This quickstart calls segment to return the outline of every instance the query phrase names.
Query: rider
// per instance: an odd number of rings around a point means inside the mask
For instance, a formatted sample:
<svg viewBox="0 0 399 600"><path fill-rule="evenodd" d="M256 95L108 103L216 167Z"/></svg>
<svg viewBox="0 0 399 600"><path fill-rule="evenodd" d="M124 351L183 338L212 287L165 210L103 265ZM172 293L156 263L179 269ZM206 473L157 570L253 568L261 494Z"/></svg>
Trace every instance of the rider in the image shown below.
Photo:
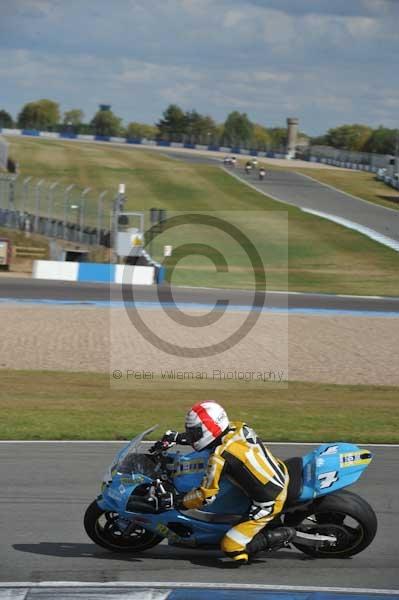
<svg viewBox="0 0 399 600"><path fill-rule="evenodd" d="M222 550L238 564L246 564L250 555L265 549L286 545L295 536L295 530L288 527L281 527L270 529L257 536L260 531L281 512L286 499L289 479L287 469L282 461L274 457L258 438L255 432L244 423L238 422L230 422L224 409L214 401L205 401L194 405L187 414L185 422L186 430L183 434L171 431L166 432L162 440L165 448L174 443L182 443L191 444L196 451L211 450L211 454L208 460L207 471L200 487L185 494L178 502L178 508L190 510L209 504L214 501L219 489L219 482L222 475L228 475L250 496L252 504L248 516L226 533L221 543Z"/></svg>

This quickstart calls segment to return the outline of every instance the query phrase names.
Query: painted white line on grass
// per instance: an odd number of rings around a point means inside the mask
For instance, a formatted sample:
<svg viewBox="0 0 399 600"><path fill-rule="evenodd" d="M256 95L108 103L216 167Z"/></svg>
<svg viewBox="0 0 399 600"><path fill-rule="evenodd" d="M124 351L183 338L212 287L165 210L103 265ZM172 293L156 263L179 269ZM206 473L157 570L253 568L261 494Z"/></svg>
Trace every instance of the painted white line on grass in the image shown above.
<svg viewBox="0 0 399 600"><path fill-rule="evenodd" d="M216 583L192 582L123 582L119 581L103 583L90 582L62 581L45 581L41 582L8 582L0 583L0 588L58 588L74 588L78 587L87 588L128 588L132 589L137 588L174 589L178 588L225 589L277 591L312 592L326 592L368 594L397 595L399 590L391 589L358 588L342 587L297 586L264 584Z"/></svg>
<svg viewBox="0 0 399 600"><path fill-rule="evenodd" d="M381 208L395 213L399 213L399 210L377 204L349 193L344 191L329 184L320 181L306 174L306 175L300 172L295 170L294 172L302 177L309 179L314 182L324 187L331 189L351 198L362 202L370 205L374 207L377 206Z"/></svg>

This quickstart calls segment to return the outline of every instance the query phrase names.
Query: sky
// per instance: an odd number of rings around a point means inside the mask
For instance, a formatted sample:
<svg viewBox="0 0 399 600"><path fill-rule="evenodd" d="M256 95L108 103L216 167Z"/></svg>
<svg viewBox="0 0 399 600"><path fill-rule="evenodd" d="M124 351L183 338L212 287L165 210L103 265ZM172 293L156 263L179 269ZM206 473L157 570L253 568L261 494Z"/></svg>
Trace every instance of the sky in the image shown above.
<svg viewBox="0 0 399 600"><path fill-rule="evenodd" d="M84 110L86 122L91 119L100 103L111 104L113 111L127 122L155 123L169 104L176 103L186 110L195 109L221 123L233 109L247 113L252 121L268 127L285 125L287 117L299 117L301 131L316 136L342 123L359 123L399 127L399 78L396 73L399 54L399 0L12 0L0 0L0 109L5 109L15 117L26 102L46 97L59 102L62 111L77 108Z"/></svg>

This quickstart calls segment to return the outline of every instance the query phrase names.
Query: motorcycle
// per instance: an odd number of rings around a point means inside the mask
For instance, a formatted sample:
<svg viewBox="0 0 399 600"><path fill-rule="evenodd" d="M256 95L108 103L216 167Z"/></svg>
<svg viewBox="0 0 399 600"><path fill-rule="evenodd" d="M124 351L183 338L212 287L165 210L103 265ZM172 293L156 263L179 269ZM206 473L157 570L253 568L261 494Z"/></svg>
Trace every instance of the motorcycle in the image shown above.
<svg viewBox="0 0 399 600"><path fill-rule="evenodd" d="M143 440L155 430L156 425L137 436L119 452L104 476L101 493L87 508L84 518L84 525L87 535L98 545L117 553L139 553L155 546L165 539L173 546L203 549L218 548L225 533L234 525L246 518L252 501L236 483L226 477L222 477L219 492L214 502L198 510L178 510L172 506L174 493L181 494L199 486L206 471L209 451L183 453L170 451L160 444L153 454L143 451ZM377 519L371 506L359 496L343 489L356 482L373 458L370 452L348 443L323 444L305 456L291 458L285 461L290 478L287 500L282 511L266 528L286 526L295 527L296 533L290 544L307 555L323 558L348 558L366 549L376 535Z"/></svg>

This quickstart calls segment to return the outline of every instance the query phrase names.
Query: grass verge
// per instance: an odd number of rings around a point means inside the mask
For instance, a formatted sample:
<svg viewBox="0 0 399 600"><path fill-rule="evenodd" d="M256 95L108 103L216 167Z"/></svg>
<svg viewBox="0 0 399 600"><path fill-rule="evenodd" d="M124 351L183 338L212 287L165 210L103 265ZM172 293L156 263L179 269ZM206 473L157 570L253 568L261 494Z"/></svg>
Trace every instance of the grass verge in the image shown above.
<svg viewBox="0 0 399 600"><path fill-rule="evenodd" d="M256 428L260 435L269 441L288 441L325 442L342 440L361 443L399 443L398 388L385 386L355 386L292 382L285 388L233 384L222 389L184 384L184 388L169 390L160 382L146 383L132 390L114 390L110 388L108 374L2 370L0 382L0 408L2 416L0 424L0 439L30 440L95 439L112 440L127 439L155 423L160 425L158 432L171 428L182 429L185 411L195 402L205 397L214 399L224 405L232 419L246 421Z"/></svg>
<svg viewBox="0 0 399 600"><path fill-rule="evenodd" d="M298 169L294 167L294 169L297 173L307 175L320 182L337 188L347 193L379 205L399 211L399 191L394 189L383 183L375 180L375 174L366 172L340 169Z"/></svg>
<svg viewBox="0 0 399 600"><path fill-rule="evenodd" d="M94 195L86 200L92 214L96 215L96 193L106 189L116 191L119 182L126 183L127 197L126 210L147 210L153 206L167 209L169 216L175 211L227 211L236 216L237 223L255 244L266 266L268 289L297 291L310 292L399 296L399 279L397 273L398 256L397 252L346 228L300 211L295 207L278 203L237 181L217 167L174 160L154 151L94 144L77 144L54 140L36 140L14 137L11 142L12 151L21 166L22 174L68 184L73 182L82 188L91 186ZM254 288L254 279L242 254L222 242L219 249L227 258L229 270L216 272L215 265L209 260L191 256L177 265L172 282L178 284L217 287ZM356 177L367 187L371 174L313 169L311 175L317 177ZM154 247L154 257L160 259L163 245L176 245L185 241L172 231L159 239L158 250ZM213 233L202 230L196 234L202 242L214 241ZM60 185L56 190L60 194L57 206L63 211L63 198ZM288 218L288 231L282 220L278 221L278 214ZM351 188L350 192L361 195L358 188Z"/></svg>

